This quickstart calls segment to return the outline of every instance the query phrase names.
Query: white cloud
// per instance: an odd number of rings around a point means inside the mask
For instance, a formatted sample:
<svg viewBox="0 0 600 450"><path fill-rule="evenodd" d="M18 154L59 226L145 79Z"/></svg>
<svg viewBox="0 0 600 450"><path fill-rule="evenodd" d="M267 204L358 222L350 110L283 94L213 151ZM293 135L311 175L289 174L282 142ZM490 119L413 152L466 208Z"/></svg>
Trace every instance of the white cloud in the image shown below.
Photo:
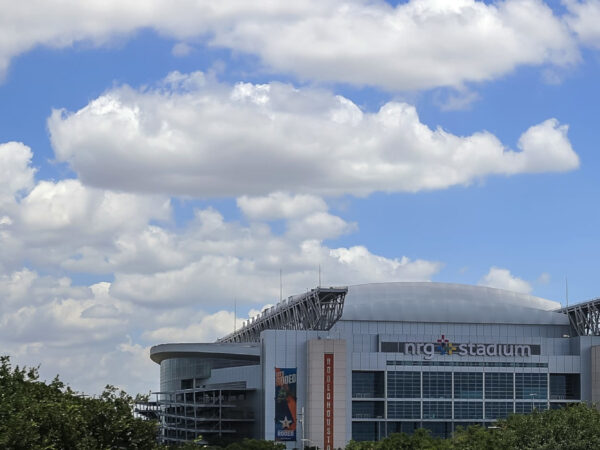
<svg viewBox="0 0 600 450"><path fill-rule="evenodd" d="M516 292L527 293L531 293L532 289L530 283L511 274L511 272L507 269L496 267L491 267L489 271L478 283L479 285L492 287Z"/></svg>
<svg viewBox="0 0 600 450"><path fill-rule="evenodd" d="M323 212L328 209L324 200L319 197L312 195L291 195L287 193L279 192L275 192L266 196L256 197L242 196L237 199L237 205L246 216L253 220L270 220L294 218L304 216L309 213L318 212Z"/></svg>
<svg viewBox="0 0 600 450"><path fill-rule="evenodd" d="M294 219L288 223L288 231L282 236L274 235L267 227L251 225L247 227L231 222L226 222L218 212L209 209L197 211L197 219L185 233L175 238L176 246L187 255L187 263L182 266L149 274L137 273L116 273L111 291L115 296L145 305L163 308L169 305L206 305L237 300L241 302L263 302L279 298L279 269L283 270L286 296L316 286L318 278L317 269L319 263L331 284L356 284L369 281L412 280L429 280L442 266L435 261L413 260L406 257L392 259L373 254L363 247L330 248L322 244L321 239L335 237L337 233L346 232L349 226L340 218L324 213L325 218L315 218L310 214L307 219ZM308 237L312 230L316 236Z"/></svg>
<svg viewBox="0 0 600 450"><path fill-rule="evenodd" d="M549 283L551 280L551 275L545 272L541 274L540 275L537 280L537 283L542 284L544 285Z"/></svg>
<svg viewBox="0 0 600 450"><path fill-rule="evenodd" d="M521 65L566 64L578 60L577 48L564 22L541 0L506 0L489 4L473 0L412 0L393 7L382 1L346 0L278 2L272 1L255 2L206 0L199 2L184 0L127 1L107 0L44 2L37 0L6 8L0 20L0 72L5 71L11 58L39 45L62 48L84 41L99 45L144 28L152 28L162 35L177 39L181 49L186 39L202 39L209 44L257 55L264 65L275 71L289 72L300 78L374 85L393 90L419 89L440 86L457 86L465 82L487 80L504 75Z"/></svg>
<svg viewBox="0 0 600 450"><path fill-rule="evenodd" d="M148 357L149 345L161 342L213 340L233 330L233 302L237 301L238 311L258 308L279 298L279 270L283 271L284 295L291 295L315 286L318 281L318 265L322 267L324 284L340 284L411 279L428 280L442 267L438 262L375 255L363 247L336 247L325 245L323 241L353 230L356 226L329 212L325 200L314 195L270 194L264 198L245 197L237 202L250 221L249 225L227 220L213 208L196 210L194 219L180 226L170 222L170 204L164 196L132 194L88 187L78 180L34 181L30 166L31 152L26 146L4 146L6 165L25 178L5 189L5 202L0 205L0 336L3 354L11 354L16 364L42 365L42 375L50 379L57 373L75 388L91 393L98 393L107 381L135 393L157 388L158 368ZM94 272L106 281L75 286L73 279L85 279ZM266 221L275 218L283 219L283 231L273 232ZM171 83L187 85L202 81L172 78ZM6 185L18 177L1 180Z"/></svg>
<svg viewBox="0 0 600 450"><path fill-rule="evenodd" d="M374 191L396 192L438 189L467 184L489 175L573 170L580 163L566 135L567 127L551 119L530 128L519 138L519 152L508 149L493 135L485 131L466 136L458 136L440 128L432 129L421 122L414 106L390 101L374 113L363 112L351 101L326 91L274 83L265 85L239 84L232 87L209 80L197 73L188 76L173 72L165 84L155 90L136 90L126 87L113 89L74 113L54 111L48 123L57 160L69 162L84 183L100 187L142 192L156 192L206 197L219 196L264 195L277 191L326 195L352 194L366 195ZM257 203L242 196L239 205L249 216L261 214L272 218L288 214L302 203L311 203L310 197L283 200L274 195Z"/></svg>
<svg viewBox="0 0 600 450"><path fill-rule="evenodd" d="M600 22L600 0L563 0L570 14L566 18L567 23L583 43L592 47L600 48L600 28L598 25Z"/></svg>
<svg viewBox="0 0 600 450"><path fill-rule="evenodd" d="M9 142L0 145L0 207L8 202L12 202L16 193L33 187L35 170L30 166L32 155L31 149L23 144L16 142Z"/></svg>
<svg viewBox="0 0 600 450"><path fill-rule="evenodd" d="M172 50L172 54L177 57L183 57L187 56L193 51L193 47L188 44L184 42L179 42L173 46Z"/></svg>
<svg viewBox="0 0 600 450"><path fill-rule="evenodd" d="M234 325L234 312L221 310L213 314L206 314L198 322L191 324L184 328L178 327L164 327L145 332L143 336L145 340L156 343L175 342L211 342L232 332ZM242 322L238 320L238 326Z"/></svg>

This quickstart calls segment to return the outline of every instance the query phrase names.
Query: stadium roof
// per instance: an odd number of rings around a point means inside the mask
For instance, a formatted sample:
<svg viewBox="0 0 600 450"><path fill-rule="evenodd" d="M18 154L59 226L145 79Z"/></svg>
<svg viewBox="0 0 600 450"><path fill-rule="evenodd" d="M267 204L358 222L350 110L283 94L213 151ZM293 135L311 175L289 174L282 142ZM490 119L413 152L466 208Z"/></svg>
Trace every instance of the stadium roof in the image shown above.
<svg viewBox="0 0 600 450"><path fill-rule="evenodd" d="M487 287L455 284L427 282L395 282L393 283L379 283L349 286L345 300L341 320L350 321L393 321L418 322L487 323L570 325L566 314L556 311L562 306L556 302L525 294Z"/></svg>

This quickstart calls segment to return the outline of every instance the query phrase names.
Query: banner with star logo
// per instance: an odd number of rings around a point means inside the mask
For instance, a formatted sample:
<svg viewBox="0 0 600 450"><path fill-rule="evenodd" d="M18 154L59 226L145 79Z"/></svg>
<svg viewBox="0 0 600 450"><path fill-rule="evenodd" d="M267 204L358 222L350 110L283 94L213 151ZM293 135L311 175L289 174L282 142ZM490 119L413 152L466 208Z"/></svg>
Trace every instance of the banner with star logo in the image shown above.
<svg viewBox="0 0 600 450"><path fill-rule="evenodd" d="M297 368L275 368L275 441L296 441L296 435L297 415L296 406L296 392Z"/></svg>

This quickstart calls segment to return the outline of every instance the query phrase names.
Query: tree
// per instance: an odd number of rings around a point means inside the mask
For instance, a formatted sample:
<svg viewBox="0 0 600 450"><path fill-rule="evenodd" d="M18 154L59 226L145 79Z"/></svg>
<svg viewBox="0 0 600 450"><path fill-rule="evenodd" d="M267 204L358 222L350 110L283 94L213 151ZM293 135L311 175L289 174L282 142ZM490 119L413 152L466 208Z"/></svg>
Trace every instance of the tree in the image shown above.
<svg viewBox="0 0 600 450"><path fill-rule="evenodd" d="M157 448L156 439L157 427L156 423L134 418L132 408L134 399L125 393L109 385L99 398L92 398L80 395L64 385L57 376L51 383L40 382L37 368L20 368L11 366L9 356L0 356L0 448L7 449L108 449L150 449Z"/></svg>
<svg viewBox="0 0 600 450"><path fill-rule="evenodd" d="M259 440L251 439L245 439L240 442L232 443L227 446L224 450L281 450L285 449L285 445L282 443L276 443L272 441Z"/></svg>

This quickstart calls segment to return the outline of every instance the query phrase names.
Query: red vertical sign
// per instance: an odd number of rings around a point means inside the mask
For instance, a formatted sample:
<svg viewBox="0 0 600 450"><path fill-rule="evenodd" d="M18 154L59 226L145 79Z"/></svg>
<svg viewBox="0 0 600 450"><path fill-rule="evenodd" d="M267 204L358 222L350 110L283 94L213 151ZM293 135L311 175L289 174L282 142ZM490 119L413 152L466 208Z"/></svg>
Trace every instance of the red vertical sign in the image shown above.
<svg viewBox="0 0 600 450"><path fill-rule="evenodd" d="M324 450L333 450L333 422L334 381L334 354L324 354Z"/></svg>

